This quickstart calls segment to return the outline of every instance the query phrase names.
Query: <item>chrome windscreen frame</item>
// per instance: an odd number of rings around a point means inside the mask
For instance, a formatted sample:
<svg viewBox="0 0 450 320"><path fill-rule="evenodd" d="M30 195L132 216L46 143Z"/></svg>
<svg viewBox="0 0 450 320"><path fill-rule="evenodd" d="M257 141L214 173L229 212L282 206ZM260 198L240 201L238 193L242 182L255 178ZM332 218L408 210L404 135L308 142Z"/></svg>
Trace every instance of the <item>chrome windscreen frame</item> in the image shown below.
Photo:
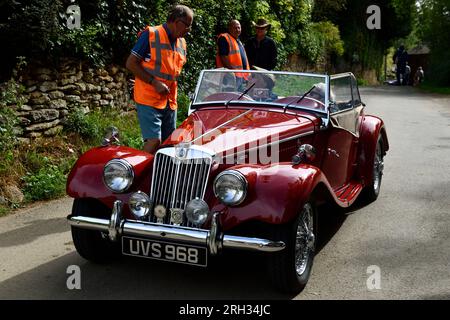
<svg viewBox="0 0 450 320"><path fill-rule="evenodd" d="M328 127L330 120L330 109L329 107L330 103L329 99L330 95L330 75L324 74L319 74L296 72L272 71L246 70L239 70L217 69L207 69L201 71L198 79L194 94L192 96L191 101L189 106L188 115L189 115L197 109L196 106L200 107L203 106L217 105L218 101L195 103L196 99L199 93L201 83L205 73L215 72L216 73L227 72L234 73L238 72L253 73L268 73L272 74L300 76L311 77L323 77L325 84L327 89L325 93L325 111L315 110L305 108L304 110L315 113L322 119L321 124L321 129L324 129ZM239 101L239 104L251 106L255 104L255 102L251 101ZM256 102L259 104L262 104L260 102ZM282 106L277 104L273 105ZM271 103L265 103L269 105Z"/></svg>

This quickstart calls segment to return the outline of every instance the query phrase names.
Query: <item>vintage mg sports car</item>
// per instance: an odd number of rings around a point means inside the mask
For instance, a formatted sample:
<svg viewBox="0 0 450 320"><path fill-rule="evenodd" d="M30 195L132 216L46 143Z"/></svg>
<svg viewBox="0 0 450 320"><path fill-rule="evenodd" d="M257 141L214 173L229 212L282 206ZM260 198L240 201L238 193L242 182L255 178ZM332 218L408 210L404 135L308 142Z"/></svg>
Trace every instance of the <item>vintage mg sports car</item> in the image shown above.
<svg viewBox="0 0 450 320"><path fill-rule="evenodd" d="M323 75L289 72L243 71L218 69L202 71L190 104L189 116L160 147L154 155L121 145L114 129L105 137L104 144L83 154L73 168L68 179L67 192L74 200L72 213L68 217L75 246L81 256L93 262L104 262L119 254L207 267L209 258L229 249L249 250L265 254L270 278L277 287L286 292L298 293L307 283L312 267L318 235L318 207L327 202L344 208L352 205L359 196L366 202L374 201L379 195L383 169L383 159L389 147L385 128L381 118L365 114L355 77L351 74Z"/></svg>

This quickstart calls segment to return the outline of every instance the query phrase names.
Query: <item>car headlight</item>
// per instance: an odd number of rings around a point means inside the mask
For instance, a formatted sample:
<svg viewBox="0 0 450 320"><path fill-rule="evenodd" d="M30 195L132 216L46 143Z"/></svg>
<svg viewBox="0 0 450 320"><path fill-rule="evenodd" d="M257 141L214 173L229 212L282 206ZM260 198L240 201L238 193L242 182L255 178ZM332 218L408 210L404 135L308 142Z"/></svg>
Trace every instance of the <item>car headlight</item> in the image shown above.
<svg viewBox="0 0 450 320"><path fill-rule="evenodd" d="M149 212L152 204L150 199L148 195L141 191L132 194L130 197L128 202L131 213L137 218L135 219L140 219L146 216Z"/></svg>
<svg viewBox="0 0 450 320"><path fill-rule="evenodd" d="M234 170L226 170L221 173L215 178L213 186L214 193L217 198L224 204L229 206L238 205L243 202L245 198L247 193L248 183L246 179L243 174L238 171Z"/></svg>
<svg viewBox="0 0 450 320"><path fill-rule="evenodd" d="M103 179L105 184L110 190L114 192L119 193L126 191L131 185L133 181L134 177L134 172L132 166L126 161L122 159L113 159L106 164L103 171Z"/></svg>

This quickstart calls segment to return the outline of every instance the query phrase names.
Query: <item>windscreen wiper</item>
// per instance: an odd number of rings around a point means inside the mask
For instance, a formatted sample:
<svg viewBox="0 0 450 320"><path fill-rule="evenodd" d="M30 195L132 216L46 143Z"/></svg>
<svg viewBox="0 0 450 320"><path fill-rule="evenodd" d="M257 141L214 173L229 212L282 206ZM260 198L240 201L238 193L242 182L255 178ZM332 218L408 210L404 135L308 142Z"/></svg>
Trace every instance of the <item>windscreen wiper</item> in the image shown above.
<svg viewBox="0 0 450 320"><path fill-rule="evenodd" d="M237 101L239 100L255 86L256 82L254 82L251 86L242 92L241 95L235 100ZM227 107L230 102L236 99L232 98L225 103L225 107Z"/></svg>
<svg viewBox="0 0 450 320"><path fill-rule="evenodd" d="M295 102L296 104L303 100L305 96L306 96L315 88L317 87L314 85L306 92ZM287 104L283 107L283 111L284 113L288 106L290 106L293 102L294 104L294 100L293 100Z"/></svg>

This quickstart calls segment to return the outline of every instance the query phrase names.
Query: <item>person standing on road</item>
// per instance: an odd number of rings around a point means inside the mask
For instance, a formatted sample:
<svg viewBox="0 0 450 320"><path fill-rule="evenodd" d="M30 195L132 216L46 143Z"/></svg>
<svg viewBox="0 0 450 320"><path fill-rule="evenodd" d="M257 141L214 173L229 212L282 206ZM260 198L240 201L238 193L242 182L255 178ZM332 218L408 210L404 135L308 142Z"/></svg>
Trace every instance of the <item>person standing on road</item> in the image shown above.
<svg viewBox="0 0 450 320"><path fill-rule="evenodd" d="M423 82L424 76L424 72L422 67L420 66L419 66L414 76L414 86L416 86Z"/></svg>
<svg viewBox="0 0 450 320"><path fill-rule="evenodd" d="M148 26L139 34L139 38L127 60L126 66L135 76L134 98L141 130L144 141L144 151L154 154L162 141L166 140L175 129L176 125L177 93L177 80L186 61L186 43L183 37L191 30L194 13L189 7L182 5L174 5L170 11L166 23L155 27Z"/></svg>
<svg viewBox="0 0 450 320"><path fill-rule="evenodd" d="M228 25L228 33L222 33L217 38L217 43L216 66L218 68L224 67L228 69L241 70L249 70L249 65L244 47L239 38L240 33L241 35L241 26L239 20L231 20ZM237 85L238 89L243 84L244 80L248 80L248 73L235 73Z"/></svg>
<svg viewBox="0 0 450 320"><path fill-rule="evenodd" d="M408 62L406 62L405 71L403 77L403 84L405 85L409 85L411 72L411 68L408 64Z"/></svg>
<svg viewBox="0 0 450 320"><path fill-rule="evenodd" d="M251 67L256 66L268 70L273 70L277 63L277 49L274 40L266 35L272 25L262 18L258 19L256 23L252 22L255 28L256 35L248 40L245 45L245 49L247 54L249 63Z"/></svg>
<svg viewBox="0 0 450 320"><path fill-rule="evenodd" d="M396 69L397 85L402 85L402 78L404 75L406 67L406 63L408 60L408 54L406 50L405 49L404 45L400 45L400 46L395 53L393 57L393 60L397 67Z"/></svg>

